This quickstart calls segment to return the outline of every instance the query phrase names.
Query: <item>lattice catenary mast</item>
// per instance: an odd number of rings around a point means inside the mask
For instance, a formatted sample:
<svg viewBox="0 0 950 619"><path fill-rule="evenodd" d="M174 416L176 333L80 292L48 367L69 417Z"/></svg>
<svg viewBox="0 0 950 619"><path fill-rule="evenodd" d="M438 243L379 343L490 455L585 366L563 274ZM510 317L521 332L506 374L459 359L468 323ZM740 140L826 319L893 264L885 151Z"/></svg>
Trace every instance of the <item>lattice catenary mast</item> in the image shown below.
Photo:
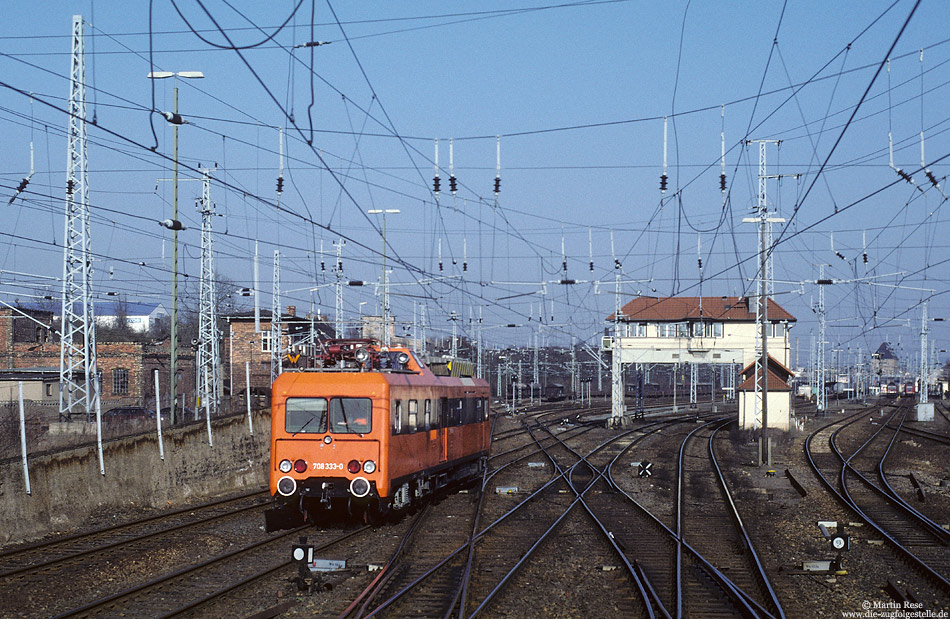
<svg viewBox="0 0 950 619"><path fill-rule="evenodd" d="M202 196L197 205L202 217L201 236L201 264L199 308L199 324L196 357L196 366L198 381L198 389L201 405L214 415L218 412L219 396L219 348L218 344L220 335L217 324L216 297L212 219L214 215L214 206L211 200L211 168L199 168L203 175Z"/></svg>
<svg viewBox="0 0 950 619"><path fill-rule="evenodd" d="M95 319L91 286L92 266L90 253L89 198L87 150L84 50L84 23L81 15L74 15L72 27L72 50L69 101L67 179L65 213L64 254L60 370L60 417L69 420L76 411L85 410L87 420L100 406L96 352Z"/></svg>

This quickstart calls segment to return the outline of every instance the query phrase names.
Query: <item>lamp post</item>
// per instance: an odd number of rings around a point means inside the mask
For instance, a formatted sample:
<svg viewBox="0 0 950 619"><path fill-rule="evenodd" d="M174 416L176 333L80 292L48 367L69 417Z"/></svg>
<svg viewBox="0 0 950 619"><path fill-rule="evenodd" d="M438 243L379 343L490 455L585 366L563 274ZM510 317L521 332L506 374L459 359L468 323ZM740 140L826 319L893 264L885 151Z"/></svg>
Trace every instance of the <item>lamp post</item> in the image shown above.
<svg viewBox="0 0 950 619"><path fill-rule="evenodd" d="M199 79L205 77L201 71L182 71L180 72L151 72L146 76L150 79L164 79L174 77L173 100L173 112L163 112L163 115L173 128L173 214L170 222L164 223L172 232L173 253L172 276L172 305L170 321L170 392L170 423L175 424L176 383L177 367L178 273L178 232L183 228L178 218L178 127L185 122L178 112L178 78Z"/></svg>
<svg viewBox="0 0 950 619"><path fill-rule="evenodd" d="M383 243L382 254L382 281L383 295L382 310L383 346L390 346L390 337L388 321L389 311L389 305L386 266L386 214L396 214L400 213L400 209L371 209L366 212L369 214L382 214L382 239Z"/></svg>

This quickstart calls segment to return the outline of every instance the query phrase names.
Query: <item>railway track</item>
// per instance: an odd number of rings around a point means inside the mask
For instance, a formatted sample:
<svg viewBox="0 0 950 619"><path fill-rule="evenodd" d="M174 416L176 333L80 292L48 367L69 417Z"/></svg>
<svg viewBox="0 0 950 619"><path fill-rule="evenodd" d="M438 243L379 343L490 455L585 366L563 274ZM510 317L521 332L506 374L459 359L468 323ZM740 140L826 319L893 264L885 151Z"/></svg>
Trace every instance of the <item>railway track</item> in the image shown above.
<svg viewBox="0 0 950 619"><path fill-rule="evenodd" d="M892 550L890 562L899 561L919 574L914 597L941 609L950 597L950 553L947 548L949 539L946 531L911 507L887 484L886 461L892 447L900 434L903 420L909 409L905 406L893 411L885 423L873 426L865 422L868 418L866 410L826 425L809 436L805 443L805 455L813 469L827 489L847 508L875 531Z"/></svg>
<svg viewBox="0 0 950 619"><path fill-rule="evenodd" d="M785 613L732 498L715 455L715 440L718 432L733 420L713 420L697 428L683 443L680 454L679 496L677 518L680 538L687 542L733 584L747 598L743 604L726 593L725 597L733 611L745 611L747 605L759 616L785 617ZM720 586L704 567L693 560L693 566L683 575L688 577L682 584L684 595L683 607L686 615L717 616L728 616L730 611L715 594L715 589Z"/></svg>
<svg viewBox="0 0 950 619"><path fill-rule="evenodd" d="M71 617L125 616L174 617L190 612L258 579L289 567L294 561L288 556L286 539L306 529L301 527L241 547L189 566L94 600L56 615L56 619ZM342 534L323 532L315 545L317 551L325 551L353 537L368 532L371 527L362 527Z"/></svg>
<svg viewBox="0 0 950 619"><path fill-rule="evenodd" d="M45 573L66 568L73 563L95 554L98 560L113 553L120 553L137 544L190 529L206 526L226 518L241 517L249 512L261 510L267 506L269 497L266 491L260 490L173 511L167 512L121 524L17 547L0 552L0 587L4 583L41 570Z"/></svg>

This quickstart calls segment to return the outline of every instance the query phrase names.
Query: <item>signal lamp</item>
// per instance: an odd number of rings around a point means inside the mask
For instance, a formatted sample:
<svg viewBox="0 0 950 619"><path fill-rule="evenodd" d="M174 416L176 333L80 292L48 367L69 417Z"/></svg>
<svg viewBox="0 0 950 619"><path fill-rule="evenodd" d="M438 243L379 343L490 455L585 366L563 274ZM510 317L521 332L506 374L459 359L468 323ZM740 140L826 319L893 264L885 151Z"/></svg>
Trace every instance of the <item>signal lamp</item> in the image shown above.
<svg viewBox="0 0 950 619"><path fill-rule="evenodd" d="M370 484L364 477L357 477L352 480L349 488L351 493L358 498L362 498L368 494L370 490Z"/></svg>
<svg viewBox="0 0 950 619"><path fill-rule="evenodd" d="M296 491L296 482L293 478L285 476L278 481L277 487L278 493L284 496L290 496Z"/></svg>

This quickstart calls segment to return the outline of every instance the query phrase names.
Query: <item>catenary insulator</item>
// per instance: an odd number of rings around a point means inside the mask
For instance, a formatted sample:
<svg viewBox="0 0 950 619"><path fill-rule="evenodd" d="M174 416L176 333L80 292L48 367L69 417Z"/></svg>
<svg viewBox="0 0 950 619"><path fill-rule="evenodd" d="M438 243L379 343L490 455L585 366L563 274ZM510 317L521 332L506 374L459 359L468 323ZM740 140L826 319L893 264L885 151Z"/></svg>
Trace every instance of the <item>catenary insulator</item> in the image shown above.
<svg viewBox="0 0 950 619"><path fill-rule="evenodd" d="M499 177L496 177L494 181L494 193L497 194L500 192L500 188L501 180Z"/></svg>
<svg viewBox="0 0 950 619"><path fill-rule="evenodd" d="M667 189L668 177L666 174L662 174L660 178L660 190L662 191L666 191Z"/></svg>
<svg viewBox="0 0 950 619"><path fill-rule="evenodd" d="M440 177L436 175L433 179L433 191L436 195L440 193Z"/></svg>
<svg viewBox="0 0 950 619"><path fill-rule="evenodd" d="M452 193L456 193L457 189L457 180L456 178L453 174L449 179L450 190Z"/></svg>
<svg viewBox="0 0 950 619"><path fill-rule="evenodd" d="M282 193L283 191L283 186L284 180L282 176L277 177L277 190L276 188L277 193Z"/></svg>
<svg viewBox="0 0 950 619"><path fill-rule="evenodd" d="M726 183L726 175L721 173L720 178L720 190L724 192L725 191L727 186Z"/></svg>

